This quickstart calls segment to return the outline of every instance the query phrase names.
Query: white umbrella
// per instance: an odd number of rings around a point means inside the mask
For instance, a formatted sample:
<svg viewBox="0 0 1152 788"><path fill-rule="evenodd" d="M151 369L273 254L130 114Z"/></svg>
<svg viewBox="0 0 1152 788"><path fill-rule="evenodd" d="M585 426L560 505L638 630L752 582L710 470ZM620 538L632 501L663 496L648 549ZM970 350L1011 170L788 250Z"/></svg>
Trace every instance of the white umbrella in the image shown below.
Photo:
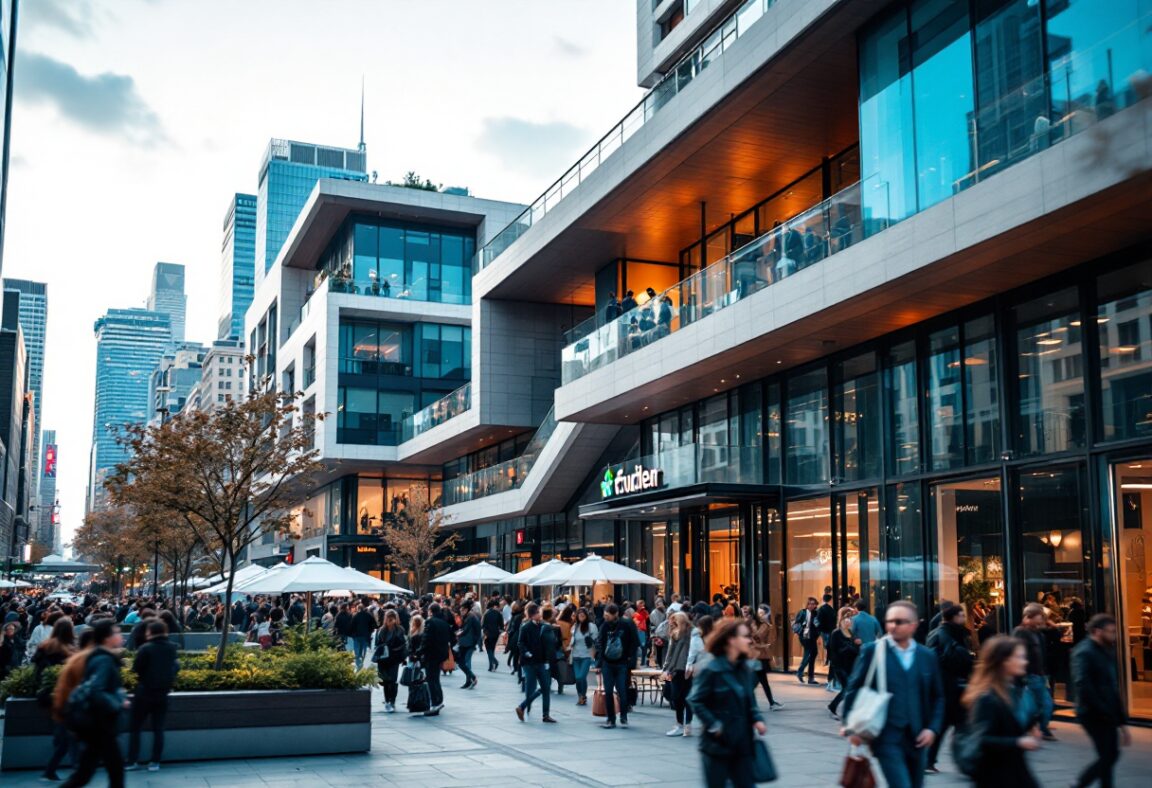
<svg viewBox="0 0 1152 788"><path fill-rule="evenodd" d="M481 561L474 565L442 575L433 579L430 583L456 583L480 585L502 583L512 577L512 573L491 564L486 561Z"/></svg>
<svg viewBox="0 0 1152 788"><path fill-rule="evenodd" d="M33 587L33 584L26 581L19 580L14 581L16 588L28 588Z"/></svg>
<svg viewBox="0 0 1152 788"><path fill-rule="evenodd" d="M571 565L568 572L560 573L552 580L550 584L568 586L592 586L597 583L663 585L662 580L601 557L595 554L590 554L586 558Z"/></svg>
<svg viewBox="0 0 1152 788"><path fill-rule="evenodd" d="M255 564L249 564L236 571L234 575L233 591L239 584L263 575L270 570ZM226 593L227 587L227 580L224 580L204 590L203 593L214 594L222 594Z"/></svg>
<svg viewBox="0 0 1152 788"><path fill-rule="evenodd" d="M412 593L408 590L371 576L313 556L298 564L287 565L281 570L268 572L236 586L233 590L247 594L252 593L301 593L336 589L367 593Z"/></svg>
<svg viewBox="0 0 1152 788"><path fill-rule="evenodd" d="M558 558L554 558L549 561L529 568L513 575L505 581L509 583L522 584L533 586L555 585L555 578L569 571L572 565Z"/></svg>
<svg viewBox="0 0 1152 788"><path fill-rule="evenodd" d="M17 587L16 583L0 578L0 589L12 589Z"/></svg>

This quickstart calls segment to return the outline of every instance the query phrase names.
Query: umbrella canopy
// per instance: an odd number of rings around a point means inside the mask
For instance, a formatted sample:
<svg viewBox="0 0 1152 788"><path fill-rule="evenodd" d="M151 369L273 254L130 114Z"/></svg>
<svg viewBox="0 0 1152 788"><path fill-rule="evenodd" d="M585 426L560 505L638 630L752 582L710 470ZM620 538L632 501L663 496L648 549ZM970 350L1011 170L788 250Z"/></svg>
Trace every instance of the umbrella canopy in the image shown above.
<svg viewBox="0 0 1152 788"><path fill-rule="evenodd" d="M270 571L238 585L233 590L243 593L301 593L337 589L370 593L412 593L407 590L355 570L345 568L318 557L311 557L298 564L288 565L277 571Z"/></svg>
<svg viewBox="0 0 1152 788"><path fill-rule="evenodd" d="M0 589L12 589L17 587L16 583L0 578Z"/></svg>
<svg viewBox="0 0 1152 788"><path fill-rule="evenodd" d="M569 571L559 574L548 584L568 586L590 586L600 582L619 584L636 584L659 585L663 584L662 580L591 553L588 557L569 566Z"/></svg>
<svg viewBox="0 0 1152 788"><path fill-rule="evenodd" d="M33 587L33 584L26 581L20 580L15 580L14 583L16 588L28 588Z"/></svg>
<svg viewBox="0 0 1152 788"><path fill-rule="evenodd" d="M476 564L459 570L453 571L432 579L431 583L492 584L505 582L513 574L485 561L481 561Z"/></svg>
<svg viewBox="0 0 1152 788"><path fill-rule="evenodd" d="M100 570L101 566L84 562L67 560L57 554L50 554L42 559L40 563L36 564L32 567L32 573L58 574L92 572Z"/></svg>
<svg viewBox="0 0 1152 788"><path fill-rule="evenodd" d="M235 590L236 586L242 583L263 575L270 570L255 564L250 564L240 569L235 572L233 585ZM218 583L204 590L203 593L216 594L222 594L226 593L227 587L227 580Z"/></svg>
<svg viewBox="0 0 1152 788"><path fill-rule="evenodd" d="M554 557L549 561L519 572L508 578L506 582L533 586L542 585L556 585L555 578L569 571L572 565Z"/></svg>

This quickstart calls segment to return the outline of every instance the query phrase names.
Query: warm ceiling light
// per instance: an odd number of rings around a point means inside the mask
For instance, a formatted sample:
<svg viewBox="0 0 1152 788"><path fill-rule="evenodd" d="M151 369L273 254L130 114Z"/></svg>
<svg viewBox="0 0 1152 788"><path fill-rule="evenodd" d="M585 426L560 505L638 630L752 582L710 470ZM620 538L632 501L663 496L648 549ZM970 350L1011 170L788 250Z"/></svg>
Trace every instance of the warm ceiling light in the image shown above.
<svg viewBox="0 0 1152 788"><path fill-rule="evenodd" d="M1117 354L1122 354L1135 353L1139 348L1135 345L1121 345L1111 349L1111 352Z"/></svg>
<svg viewBox="0 0 1152 788"><path fill-rule="evenodd" d="M1036 344L1046 346L1058 345L1062 343L1062 340L1058 338L1048 338L1044 339L1039 339Z"/></svg>
<svg viewBox="0 0 1152 788"><path fill-rule="evenodd" d="M1058 548L1062 542L1063 536L1062 531L1054 530L1049 534L1049 542L1053 548Z"/></svg>

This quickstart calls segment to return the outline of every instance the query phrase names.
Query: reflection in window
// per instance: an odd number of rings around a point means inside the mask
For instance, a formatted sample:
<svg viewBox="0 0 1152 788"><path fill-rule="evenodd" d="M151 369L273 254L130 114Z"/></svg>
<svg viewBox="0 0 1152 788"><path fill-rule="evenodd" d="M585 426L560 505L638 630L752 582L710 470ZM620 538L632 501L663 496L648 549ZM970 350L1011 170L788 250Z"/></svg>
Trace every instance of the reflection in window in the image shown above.
<svg viewBox="0 0 1152 788"><path fill-rule="evenodd" d="M804 608L807 597L812 596L821 599L826 588L831 589L833 582L833 563L831 501L828 497L811 500L789 502L786 515L788 533L786 562L788 612L793 616ZM792 635L791 653L794 669L799 666L802 650L796 636Z"/></svg>
<svg viewBox="0 0 1152 788"><path fill-rule="evenodd" d="M1019 417L1018 449L1025 455L1063 451L1084 446L1086 435L1081 328L1077 290L1070 288L1015 308L1017 331Z"/></svg>
<svg viewBox="0 0 1152 788"><path fill-rule="evenodd" d="M712 598L714 594L722 594L727 598L740 599L740 544L742 520L737 514L730 515L713 515L708 518L708 570L705 576L709 584L708 598Z"/></svg>
<svg viewBox="0 0 1152 788"><path fill-rule="evenodd" d="M383 533L385 507L384 502L384 480L380 478L371 478L359 477L357 487L357 502L356 533L360 535L379 535Z"/></svg>
<svg viewBox="0 0 1152 788"><path fill-rule="evenodd" d="M825 369L821 368L792 378L787 383L788 400L786 434L787 470L786 479L789 484L810 484L828 481L828 407Z"/></svg>
<svg viewBox="0 0 1152 788"><path fill-rule="evenodd" d="M918 403L915 343L910 341L895 346L888 352L884 370L885 388L887 393L889 426L888 435L888 471L894 475L903 475L920 471Z"/></svg>
<svg viewBox="0 0 1152 788"><path fill-rule="evenodd" d="M1097 328L1099 332L1104 440L1113 440L1152 436L1152 260L1144 260L1137 264L1100 277L1098 281L1098 297Z"/></svg>
<svg viewBox="0 0 1152 788"><path fill-rule="evenodd" d="M880 477L881 460L879 386L875 357L871 352L845 361L837 365L838 382L835 391L835 426L836 475L845 482Z"/></svg>
<svg viewBox="0 0 1152 788"><path fill-rule="evenodd" d="M964 461L963 430L963 403L961 391L961 380L962 376L959 326L932 333L929 338L929 356L927 362L928 386L928 424L930 461L933 471L963 466Z"/></svg>
<svg viewBox="0 0 1152 788"><path fill-rule="evenodd" d="M994 319L990 315L964 323L965 349L963 363L967 415L966 422L967 456L970 465L997 461L1000 453L1000 432L998 368L996 349Z"/></svg>
<svg viewBox="0 0 1152 788"><path fill-rule="evenodd" d="M925 553L922 537L921 518L922 507L919 483L900 483L887 487L886 510L883 547L886 561L886 573L875 579L886 579L888 599L903 599L912 601L922 610L927 609L927 597Z"/></svg>

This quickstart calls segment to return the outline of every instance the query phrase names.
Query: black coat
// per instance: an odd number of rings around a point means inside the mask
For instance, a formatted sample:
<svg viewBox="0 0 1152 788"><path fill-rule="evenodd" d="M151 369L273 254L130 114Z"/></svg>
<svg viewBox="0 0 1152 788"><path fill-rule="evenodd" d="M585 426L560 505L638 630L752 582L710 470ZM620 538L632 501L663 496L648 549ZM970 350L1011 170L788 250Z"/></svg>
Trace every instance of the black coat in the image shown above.
<svg viewBox="0 0 1152 788"><path fill-rule="evenodd" d="M138 690L157 693L167 692L172 689L179 667L177 647L165 636L154 636L144 643L137 652L133 664L133 670L139 678Z"/></svg>
<svg viewBox="0 0 1152 788"><path fill-rule="evenodd" d="M481 626L479 618L474 614L468 613L463 616L461 628L457 641L459 646L462 651L473 649L479 646L481 638Z"/></svg>
<svg viewBox="0 0 1152 788"><path fill-rule="evenodd" d="M482 621L481 627L483 631L484 641L493 643L498 640L500 634L504 627L503 617L499 610L492 608L485 611Z"/></svg>
<svg viewBox="0 0 1152 788"><path fill-rule="evenodd" d="M452 639L452 628L441 618L432 615L425 623L423 638L423 657L425 662L435 664L442 663L448 658Z"/></svg>
<svg viewBox="0 0 1152 788"><path fill-rule="evenodd" d="M105 725L115 725L114 721L123 708L124 698L120 670L120 658L104 647L97 647L90 652L86 661L83 677L83 682L92 681L95 690L92 699L94 717Z"/></svg>
<svg viewBox="0 0 1152 788"><path fill-rule="evenodd" d="M967 684L975 663L975 657L969 646L969 637L967 628L958 624L943 621L940 626L931 631L927 639L927 646L935 652L939 660L946 701L951 708L958 709L961 696Z"/></svg>
<svg viewBox="0 0 1152 788"><path fill-rule="evenodd" d="M817 627L820 632L824 634L831 634L836 628L836 613L833 607L828 603L824 603L816 610Z"/></svg>
<svg viewBox="0 0 1152 788"><path fill-rule="evenodd" d="M352 615L346 611L340 611L336 616L333 623L333 628L336 634L342 637L346 638L351 636L351 631Z"/></svg>
<svg viewBox="0 0 1152 788"><path fill-rule="evenodd" d="M974 776L975 785L979 788L1036 788L1038 784L1028 768L1024 751L1017 746L1017 740L1026 733L1024 727L1018 722L1012 708L993 690L979 698L971 711L967 735L979 737L982 758Z"/></svg>
<svg viewBox="0 0 1152 788"><path fill-rule="evenodd" d="M519 632L524 622L524 618L522 614L514 614L507 624L507 647L510 652L517 656L519 655Z"/></svg>
<svg viewBox="0 0 1152 788"><path fill-rule="evenodd" d="M526 665L547 664L551 661L544 642L543 632L545 624L528 619L519 627L518 646L521 664Z"/></svg>
<svg viewBox="0 0 1152 788"><path fill-rule="evenodd" d="M605 620L598 633L596 649L596 658L598 667L608 664L617 666L625 665L632 669L635 665L639 643L638 633L634 623L630 620L619 616L615 621ZM619 629L623 654L621 658L616 660L608 659L606 655L606 647L609 637Z"/></svg>
<svg viewBox="0 0 1152 788"><path fill-rule="evenodd" d="M1076 713L1081 720L1106 724L1114 727L1126 724L1126 717L1119 690L1115 652L1104 648L1088 637L1074 647L1072 654L1072 682L1075 687L1077 700Z"/></svg>
<svg viewBox="0 0 1152 788"><path fill-rule="evenodd" d="M374 634L377 628L377 624L376 620L372 614L366 610L361 610L352 617L350 625L350 636L356 638L371 638Z"/></svg>
<svg viewBox="0 0 1152 788"><path fill-rule="evenodd" d="M403 629L398 626L390 630L386 627L381 627L376 633L373 651L381 645L387 645L389 653L387 657L376 663L378 674L383 681L396 683L397 679L398 669L408 655L408 641Z"/></svg>
<svg viewBox="0 0 1152 788"><path fill-rule="evenodd" d="M845 635L838 629L832 632L829 641L829 654L832 667L846 678L851 675L854 665L859 654L860 648L851 637Z"/></svg>
<svg viewBox="0 0 1152 788"><path fill-rule="evenodd" d="M703 729L699 737L699 750L709 756L727 758L751 757L753 750L753 725L763 719L755 698L755 675L745 662L734 664L724 657L710 659L693 677L691 691L687 700Z"/></svg>

